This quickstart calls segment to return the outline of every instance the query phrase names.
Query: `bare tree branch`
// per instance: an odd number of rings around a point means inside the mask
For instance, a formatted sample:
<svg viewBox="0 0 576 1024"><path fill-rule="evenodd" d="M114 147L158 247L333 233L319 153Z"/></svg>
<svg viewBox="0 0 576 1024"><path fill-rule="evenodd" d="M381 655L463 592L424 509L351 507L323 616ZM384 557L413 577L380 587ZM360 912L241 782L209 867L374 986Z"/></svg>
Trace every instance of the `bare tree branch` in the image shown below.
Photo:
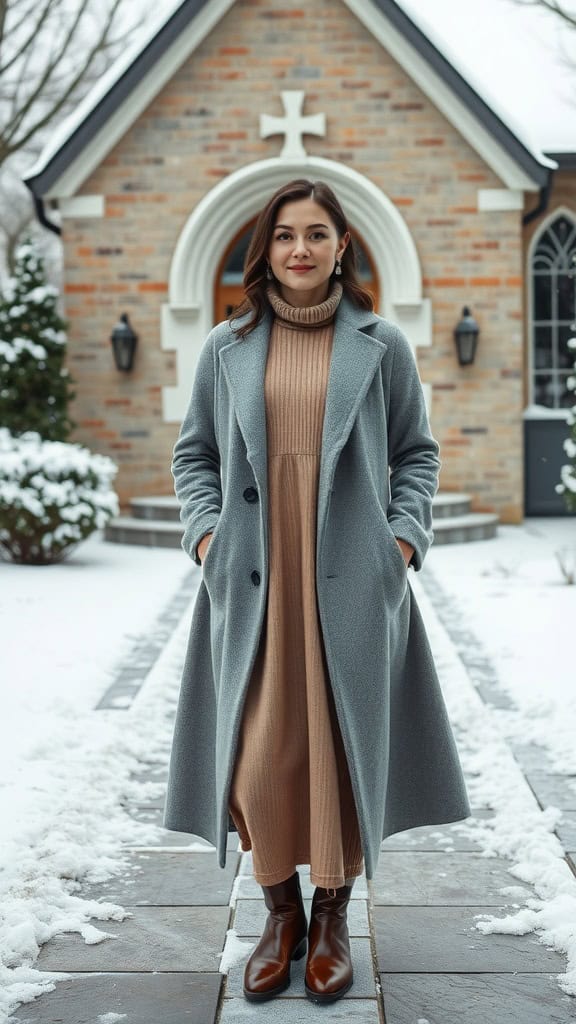
<svg viewBox="0 0 576 1024"><path fill-rule="evenodd" d="M50 12L60 0L47 0L44 11L37 15L33 28L5 63L0 63L0 76L5 76L8 70L15 65L27 53L33 52L33 43L38 33L38 29L48 16ZM22 18L20 24L24 24L28 25L30 21L30 16L28 12Z"/></svg>
<svg viewBox="0 0 576 1024"><path fill-rule="evenodd" d="M557 0L512 0L517 6L532 7L538 7L555 15L567 23L576 30L576 13L573 13Z"/></svg>
<svg viewBox="0 0 576 1024"><path fill-rule="evenodd" d="M25 118L40 97L44 96L45 88L54 70L59 66L71 43L85 11L91 0L82 0L68 30L61 42L58 52L49 59L43 71L26 100L14 110L9 128L3 133L2 146L7 156L16 149L26 144L27 139L46 122L46 115L29 130L27 138L23 136L14 147L12 144ZM63 96L55 108L60 109L67 97ZM107 34L107 26L102 30ZM68 95L71 91L70 86L67 91Z"/></svg>
<svg viewBox="0 0 576 1024"><path fill-rule="evenodd" d="M126 45L126 28L122 33L117 22L131 0L112 0L107 9L97 0L78 0L73 4L60 0L44 0L39 9L27 0L0 0L0 149L0 167L15 154L27 148L33 139L40 136L57 117L68 110L97 73L101 74L122 45ZM150 12L142 7L139 22L131 28L137 28Z"/></svg>

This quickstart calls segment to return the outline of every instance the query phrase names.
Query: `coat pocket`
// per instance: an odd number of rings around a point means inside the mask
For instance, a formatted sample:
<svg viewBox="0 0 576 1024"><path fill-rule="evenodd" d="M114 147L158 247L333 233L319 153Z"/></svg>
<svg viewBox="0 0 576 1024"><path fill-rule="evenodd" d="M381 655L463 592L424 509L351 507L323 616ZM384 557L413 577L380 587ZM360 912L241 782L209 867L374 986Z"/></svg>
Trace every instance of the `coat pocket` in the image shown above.
<svg viewBox="0 0 576 1024"><path fill-rule="evenodd" d="M390 584L393 593L398 601L402 601L406 593L408 585L408 569L402 552L386 516L384 514L384 529L387 541L387 547L390 553L387 576L392 577Z"/></svg>
<svg viewBox="0 0 576 1024"><path fill-rule="evenodd" d="M212 532L212 535L208 547L201 564L203 578L207 570L209 573L214 556L215 543L217 545L218 536L221 520L221 513Z"/></svg>

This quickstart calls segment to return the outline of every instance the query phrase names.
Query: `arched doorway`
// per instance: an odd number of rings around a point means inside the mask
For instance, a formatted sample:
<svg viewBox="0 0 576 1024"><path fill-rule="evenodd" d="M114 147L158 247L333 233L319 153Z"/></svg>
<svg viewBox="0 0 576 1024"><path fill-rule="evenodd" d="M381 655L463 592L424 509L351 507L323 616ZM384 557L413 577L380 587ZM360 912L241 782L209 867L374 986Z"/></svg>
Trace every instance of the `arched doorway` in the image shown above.
<svg viewBox="0 0 576 1024"><path fill-rule="evenodd" d="M229 318L236 307L240 305L243 297L242 281L245 258L252 234L256 218L253 218L248 224L244 225L231 241L220 262L214 284L214 322L217 323ZM351 231L361 283L372 293L376 310L379 310L379 287L377 275L372 257L362 240L356 232Z"/></svg>
<svg viewBox="0 0 576 1024"><path fill-rule="evenodd" d="M226 176L199 201L181 231L171 263L168 301L161 308L161 342L163 350L176 351L176 382L162 388L164 423L182 422L189 399L189 388L201 348L212 326L226 317L221 307L215 311L215 268L220 268L216 281L221 279L227 252L246 230L261 209L262 197L284 184L288 176L318 176L334 188L375 267L374 279L380 286L377 311L404 328L414 347L432 344L431 300L422 295L422 274L416 245L405 221L393 203L373 182L348 166L321 157L307 156L301 160L287 162L281 158L272 158L244 166ZM430 400L430 386L424 383L428 404Z"/></svg>

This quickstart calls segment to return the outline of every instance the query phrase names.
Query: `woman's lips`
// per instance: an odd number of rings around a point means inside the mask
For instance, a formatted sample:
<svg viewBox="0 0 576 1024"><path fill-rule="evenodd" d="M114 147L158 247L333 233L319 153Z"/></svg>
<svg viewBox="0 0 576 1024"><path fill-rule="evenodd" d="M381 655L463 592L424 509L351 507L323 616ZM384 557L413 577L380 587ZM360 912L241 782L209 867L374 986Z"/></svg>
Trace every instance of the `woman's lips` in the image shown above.
<svg viewBox="0 0 576 1024"><path fill-rule="evenodd" d="M288 269L296 273L306 273L315 268L313 267L290 267Z"/></svg>

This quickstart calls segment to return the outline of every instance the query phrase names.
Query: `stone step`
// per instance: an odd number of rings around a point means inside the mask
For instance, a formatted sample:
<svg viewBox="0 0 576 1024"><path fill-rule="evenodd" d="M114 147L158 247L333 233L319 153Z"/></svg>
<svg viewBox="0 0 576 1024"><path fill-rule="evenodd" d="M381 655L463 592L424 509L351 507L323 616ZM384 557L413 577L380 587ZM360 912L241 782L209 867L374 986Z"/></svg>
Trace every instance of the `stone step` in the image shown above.
<svg viewBox="0 0 576 1024"><path fill-rule="evenodd" d="M121 516L113 519L107 524L104 534L105 540L116 543L175 548L180 547L183 528L179 522L166 519L155 519L137 516ZM464 515L433 517L434 545L482 540L496 537L498 515L490 513L474 513L470 512Z"/></svg>
<svg viewBox="0 0 576 1024"><path fill-rule="evenodd" d="M462 543L490 539L496 536L499 519L498 515L493 513L477 513L471 512L465 515L435 518L433 519L434 541L435 546L453 543Z"/></svg>
<svg viewBox="0 0 576 1024"><path fill-rule="evenodd" d="M433 500L433 516L434 520L446 517L463 516L470 512L471 496L464 493L439 491L435 496Z"/></svg>
<svg viewBox="0 0 576 1024"><path fill-rule="evenodd" d="M167 520L139 518L131 516L118 516L109 521L104 530L104 540L115 543L128 544L152 547L180 548L183 528L180 523Z"/></svg>
<svg viewBox="0 0 576 1024"><path fill-rule="evenodd" d="M175 495L169 496L160 496L138 497L130 499L130 507L132 516L138 519L175 521L179 522L180 505Z"/></svg>
<svg viewBox="0 0 576 1024"><path fill-rule="evenodd" d="M179 521L180 506L176 496L150 496L133 498L130 502L131 513L134 518L160 520ZM466 515L470 510L471 496L465 493L453 492L438 492L433 501L433 514L435 518Z"/></svg>

